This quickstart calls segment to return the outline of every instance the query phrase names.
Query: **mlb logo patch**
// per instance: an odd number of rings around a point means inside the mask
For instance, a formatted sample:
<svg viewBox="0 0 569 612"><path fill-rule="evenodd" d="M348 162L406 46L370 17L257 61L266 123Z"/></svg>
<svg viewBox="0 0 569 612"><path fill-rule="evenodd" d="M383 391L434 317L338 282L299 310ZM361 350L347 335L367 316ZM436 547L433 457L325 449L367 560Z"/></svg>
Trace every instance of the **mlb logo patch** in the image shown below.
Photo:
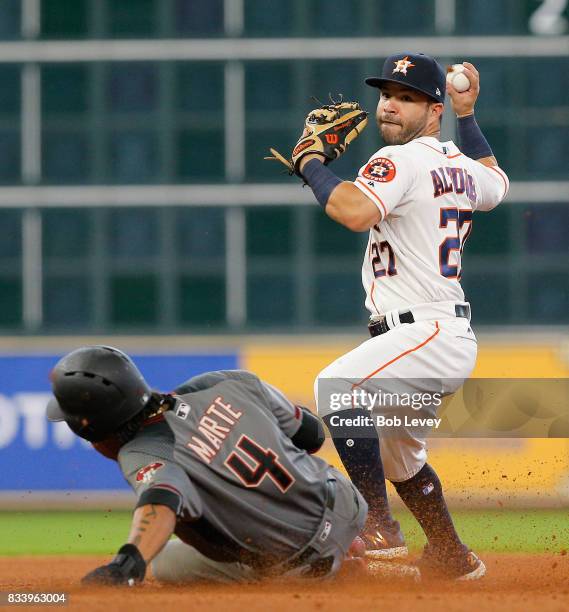
<svg viewBox="0 0 569 612"><path fill-rule="evenodd" d="M329 536L330 532L331 532L332 524L330 521L326 521L324 525L324 527L319 537L320 541L325 542Z"/></svg>
<svg viewBox="0 0 569 612"><path fill-rule="evenodd" d="M422 490L423 495L428 495L434 490L434 486L433 483L429 483L423 487Z"/></svg>
<svg viewBox="0 0 569 612"><path fill-rule="evenodd" d="M180 402L177 407L175 413L176 416L181 419L184 420L187 418L191 410L191 407L187 404L183 402Z"/></svg>

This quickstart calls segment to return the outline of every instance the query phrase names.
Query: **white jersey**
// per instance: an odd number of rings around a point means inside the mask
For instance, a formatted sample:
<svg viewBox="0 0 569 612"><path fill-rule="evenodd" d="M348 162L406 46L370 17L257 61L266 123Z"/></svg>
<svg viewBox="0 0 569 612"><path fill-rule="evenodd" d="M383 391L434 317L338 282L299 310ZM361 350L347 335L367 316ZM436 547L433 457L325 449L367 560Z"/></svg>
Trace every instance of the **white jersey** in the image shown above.
<svg viewBox="0 0 569 612"><path fill-rule="evenodd" d="M460 284L462 251L472 228L472 217L475 210L490 211L506 196L509 184L506 174L498 167L487 167L463 155L453 142L441 142L432 137L421 137L403 145L385 147L376 152L360 170L354 184L379 208L382 218L371 230L362 269L362 279L366 295L366 306L373 315L422 303L445 301L464 301L464 294Z"/></svg>

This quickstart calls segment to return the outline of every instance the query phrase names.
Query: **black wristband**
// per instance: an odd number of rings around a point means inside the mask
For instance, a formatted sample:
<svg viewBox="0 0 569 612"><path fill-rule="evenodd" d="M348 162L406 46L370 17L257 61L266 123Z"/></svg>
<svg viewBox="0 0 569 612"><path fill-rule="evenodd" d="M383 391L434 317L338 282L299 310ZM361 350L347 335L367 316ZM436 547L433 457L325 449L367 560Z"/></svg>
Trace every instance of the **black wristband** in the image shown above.
<svg viewBox="0 0 569 612"><path fill-rule="evenodd" d="M134 544L128 543L122 546L113 560L112 563L118 565L125 576L129 581L140 582L144 580L147 565L137 547Z"/></svg>
<svg viewBox="0 0 569 612"><path fill-rule="evenodd" d="M343 182L322 163L314 158L305 164L302 171L302 175L306 182L311 188L319 204L325 209L330 195L336 186Z"/></svg>
<svg viewBox="0 0 569 612"><path fill-rule="evenodd" d="M461 151L469 157L476 160L487 157L493 156L492 150L476 121L474 114L463 117L457 117L458 138Z"/></svg>

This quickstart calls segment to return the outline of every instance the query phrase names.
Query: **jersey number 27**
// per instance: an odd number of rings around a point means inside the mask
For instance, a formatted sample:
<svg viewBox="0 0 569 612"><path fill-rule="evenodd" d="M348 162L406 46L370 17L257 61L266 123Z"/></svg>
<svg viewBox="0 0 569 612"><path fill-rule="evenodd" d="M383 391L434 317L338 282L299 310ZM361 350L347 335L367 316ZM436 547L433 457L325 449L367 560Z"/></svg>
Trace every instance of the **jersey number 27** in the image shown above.
<svg viewBox="0 0 569 612"><path fill-rule="evenodd" d="M448 237L439 245L439 265L441 275L447 278L453 278L460 279L461 275L461 261L463 249L472 229L472 223L473 211L454 208L441 208L440 213L440 223L439 227L442 229L449 227L449 223L455 223L456 233L454 236ZM458 252L458 261L455 265L450 263L450 257L453 252Z"/></svg>
<svg viewBox="0 0 569 612"><path fill-rule="evenodd" d="M463 249L472 229L472 221L473 211L454 208L440 208L440 222L439 227L443 229L452 228L451 223L455 223L456 234L445 238L439 246L439 265L440 273L443 277L460 279L461 275L460 263ZM371 246L373 255L371 262L375 278L389 277L397 275L395 256L392 248L387 241L383 241L378 244L374 242ZM387 269L381 262L381 255L387 251L388 259ZM452 252L458 252L458 263L450 263Z"/></svg>

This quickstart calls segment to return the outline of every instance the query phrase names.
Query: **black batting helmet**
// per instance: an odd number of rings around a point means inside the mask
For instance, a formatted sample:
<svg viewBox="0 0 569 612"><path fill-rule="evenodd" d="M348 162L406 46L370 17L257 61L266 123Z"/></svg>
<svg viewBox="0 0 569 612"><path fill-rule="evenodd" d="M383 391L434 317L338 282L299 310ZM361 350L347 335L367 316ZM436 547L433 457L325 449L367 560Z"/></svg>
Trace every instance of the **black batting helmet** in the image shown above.
<svg viewBox="0 0 569 612"><path fill-rule="evenodd" d="M115 432L143 410L151 398L152 392L142 375L130 357L118 349L106 346L90 346L77 349L63 357L56 365L50 375L54 397L49 402L47 408L47 418L52 421L65 421L76 434L90 442L99 442Z"/></svg>

